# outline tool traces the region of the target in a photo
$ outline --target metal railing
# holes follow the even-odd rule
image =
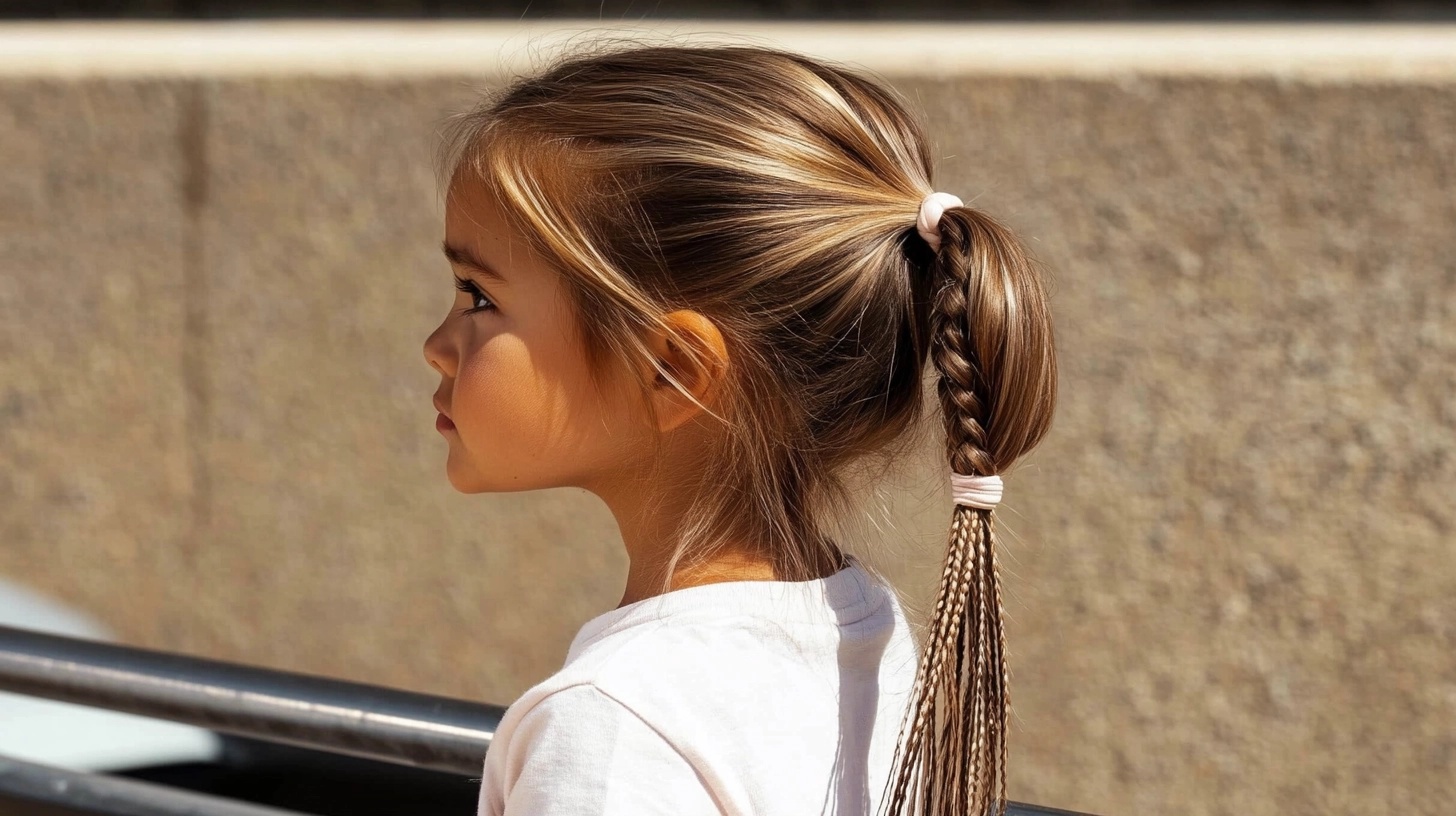
[[[477,775],[504,708],[381,687],[105,643],[0,627],[0,690],[190,724],[222,732],[435,770]]]
[[[9,813],[3,806],[6,802],[42,808],[44,813],[99,814],[106,816],[302,816],[295,812],[223,798],[115,776],[79,772],[0,756],[0,812]]]
[[[504,711],[502,707],[320,677],[35,632],[0,626],[0,690],[194,725],[227,734],[472,777],[480,776],[483,758]],[[107,816],[299,816],[292,812],[122,777],[77,772],[0,756],[0,806],[8,801],[52,808],[46,812],[103,814]],[[1070,812],[1011,802],[1007,816],[1079,816]]]

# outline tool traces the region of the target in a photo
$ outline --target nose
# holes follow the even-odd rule
[[[453,346],[448,340],[446,329],[448,319],[438,326],[426,339],[423,346],[425,360],[430,366],[443,376],[449,378],[455,377],[456,359]]]

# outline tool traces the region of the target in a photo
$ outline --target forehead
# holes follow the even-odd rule
[[[505,208],[489,185],[470,175],[457,174],[447,189],[445,211],[445,255],[467,258],[467,270],[493,288],[490,293],[504,297],[513,315],[519,318],[532,314],[550,312],[553,320],[562,320],[571,301],[566,292],[565,282],[552,264],[539,254],[532,244],[507,217]]]
[[[450,182],[445,198],[445,224],[447,236],[468,239],[483,235],[489,235],[510,239],[510,228],[500,203],[492,190],[474,174],[457,172]]]
[[[546,284],[546,278],[554,278],[550,265],[534,250],[532,245],[507,216],[505,208],[490,186],[472,175],[457,174],[447,190],[445,206],[445,244],[448,255],[453,251],[473,261],[475,265],[488,271],[488,277],[501,279],[512,284],[522,283],[527,277],[536,278]]]

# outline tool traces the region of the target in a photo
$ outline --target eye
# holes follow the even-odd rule
[[[473,281],[456,276],[456,289],[470,295],[472,306],[462,312],[467,314],[496,309],[495,305]]]

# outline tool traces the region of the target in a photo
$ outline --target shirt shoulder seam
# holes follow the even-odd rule
[[[703,774],[676,743],[665,735],[662,730],[645,718],[633,708],[591,680],[580,680],[554,690],[543,696],[521,714],[521,721],[552,697],[577,688],[586,688],[607,700],[615,707],[624,712],[647,729],[676,755],[698,778],[708,796],[716,802],[718,798],[710,787],[702,781]]]
[[[587,679],[571,682],[547,693],[532,703],[530,707],[521,713],[520,718],[522,722],[533,712],[552,698],[574,689],[585,688],[604,698],[652,731],[655,736],[671,748],[691,767],[691,763],[676,745],[664,735],[662,731],[621,700],[600,687],[595,681]]]

